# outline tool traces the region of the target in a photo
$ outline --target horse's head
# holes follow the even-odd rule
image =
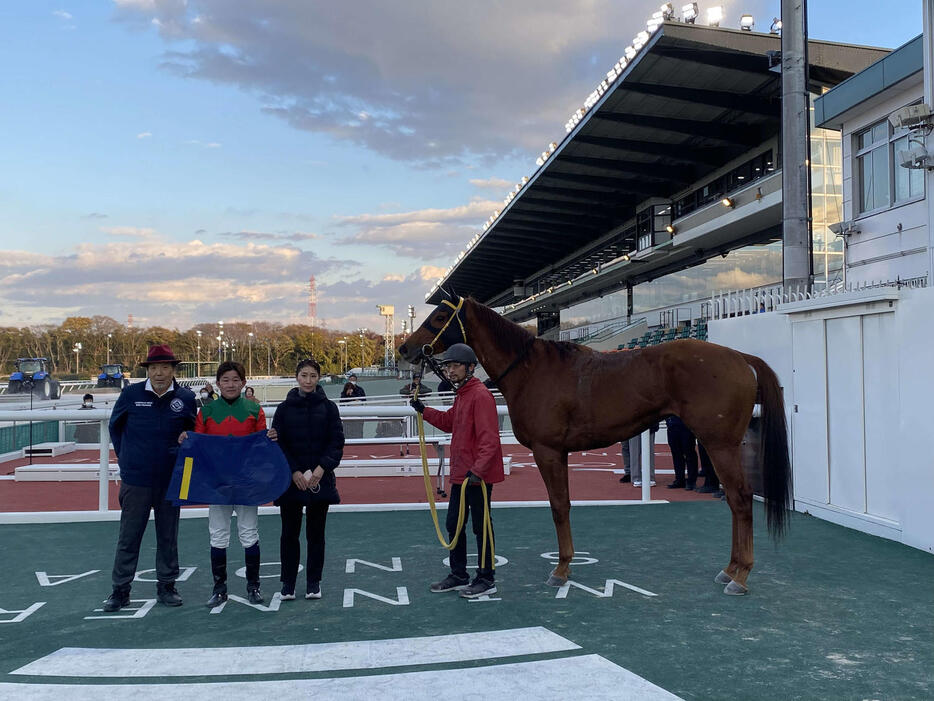
[[[450,299],[444,299],[399,348],[400,357],[411,363],[417,363],[424,357],[439,353],[455,343],[467,343],[462,308],[464,299],[450,294]]]

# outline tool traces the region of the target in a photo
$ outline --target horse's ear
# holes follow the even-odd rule
[[[443,294],[445,299],[450,302],[455,302],[457,299],[457,297],[452,290],[447,289],[441,286],[440,290]]]

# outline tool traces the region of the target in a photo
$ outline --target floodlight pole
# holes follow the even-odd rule
[[[781,0],[782,32],[781,38],[782,122],[783,232],[783,281],[786,290],[810,291],[812,276],[812,239],[809,196],[810,132],[808,79],[807,14],[806,0]]]

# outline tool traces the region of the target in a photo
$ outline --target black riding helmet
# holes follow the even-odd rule
[[[442,365],[448,363],[456,362],[457,363],[462,363],[466,365],[477,364],[478,360],[476,355],[471,347],[463,343],[457,343],[450,346],[442,355],[439,360]]]

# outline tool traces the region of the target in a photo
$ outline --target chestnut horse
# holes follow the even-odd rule
[[[405,360],[416,363],[460,341],[469,344],[505,399],[516,439],[532,452],[547,489],[559,545],[559,562],[547,583],[557,587],[566,584],[574,551],[569,518],[568,453],[606,447],[643,432],[669,414],[679,416],[708,451],[732,512],[732,546],[729,564],[714,577],[727,594],[744,594],[753,562],[752,487],[741,462],[741,444],[758,397],[761,407],[761,444],[758,448],[768,529],[775,538],[781,535],[787,522],[790,470],[784,404],[777,376],[762,359],[708,342],[686,339],[620,353],[603,353],[572,343],[543,340],[473,299],[452,298],[439,305],[398,350]]]

